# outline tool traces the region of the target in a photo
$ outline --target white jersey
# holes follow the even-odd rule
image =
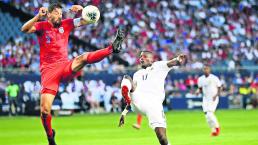
[[[164,87],[165,83],[165,79],[168,73],[172,68],[173,67],[169,68],[167,65],[168,61],[157,61],[152,64],[152,66],[148,67],[145,69],[141,69],[134,73],[133,77],[133,81],[136,85],[136,88],[132,95],[132,100],[135,101],[139,99],[149,100],[163,102],[165,97],[165,92]]]
[[[218,77],[212,74],[211,74],[207,77],[204,75],[203,74],[200,78],[199,76],[198,83],[198,87],[201,88],[202,88],[204,100],[212,100],[212,96],[213,97],[217,94],[218,90],[218,87],[221,87],[221,82]]]

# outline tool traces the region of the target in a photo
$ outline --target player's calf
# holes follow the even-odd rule
[[[55,96],[51,94],[42,94],[41,97],[41,109],[40,107],[41,114],[41,118],[42,124],[44,127],[48,140],[53,142],[52,143],[50,142],[48,143],[51,145],[56,145],[54,144],[53,144],[54,133],[52,128],[51,121],[52,121],[51,110],[52,103],[54,99]]]
[[[155,130],[157,137],[161,145],[168,145],[169,144],[167,138],[166,133],[166,129],[161,127],[156,127]]]

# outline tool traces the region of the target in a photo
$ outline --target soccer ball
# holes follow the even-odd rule
[[[82,18],[86,21],[91,23],[95,23],[98,22],[98,21],[100,17],[100,13],[99,9],[95,6],[91,5],[87,5],[89,6],[84,7],[82,11]]]

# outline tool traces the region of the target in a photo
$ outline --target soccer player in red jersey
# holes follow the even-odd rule
[[[100,61],[111,54],[120,52],[122,43],[124,39],[124,32],[120,29],[118,29],[116,37],[114,41],[111,45],[106,48],[92,52],[87,52],[77,57],[72,60],[68,60],[68,50],[67,50],[69,34],[75,28],[84,25],[92,23],[93,22],[88,22],[81,18],[70,19],[66,19],[62,20],[62,7],[59,3],[50,4],[48,8],[41,7],[38,14],[31,19],[22,26],[21,31],[27,33],[36,33],[39,42],[40,48],[40,61],[41,83],[42,87],[41,94],[41,117],[42,123],[45,129],[48,139],[49,145],[56,145],[54,137],[55,137],[55,132],[51,126],[51,107],[59,86],[60,81],[70,79],[76,75],[86,64],[91,64]],[[82,11],[83,7],[79,5],[73,5],[70,10],[77,13]],[[44,17],[48,17],[46,21],[37,22]]]

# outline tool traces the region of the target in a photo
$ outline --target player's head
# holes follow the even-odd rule
[[[150,51],[141,51],[139,59],[140,59],[141,66],[142,68],[146,68],[150,66],[151,66],[154,61],[154,56],[152,52]]]
[[[206,64],[205,64],[203,68],[203,71],[205,76],[210,76],[208,75],[212,72],[211,71],[210,65]]]
[[[59,27],[61,25],[62,17],[62,8],[61,4],[57,3],[54,3],[50,4],[48,8],[48,12],[47,17],[50,22],[55,26],[53,27]]]

